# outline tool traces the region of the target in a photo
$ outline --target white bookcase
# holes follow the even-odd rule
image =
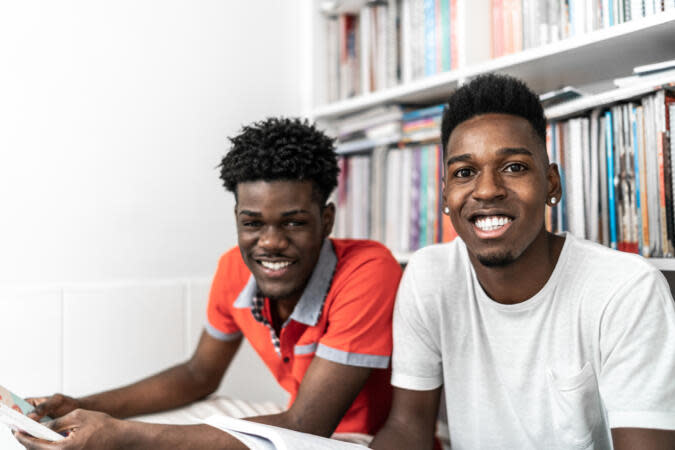
[[[441,103],[459,86],[479,74],[494,72],[512,75],[524,80],[534,91],[540,94],[567,86],[577,87],[589,95],[546,110],[547,118],[559,119],[576,115],[593,108],[640,96],[651,91],[655,86],[675,82],[674,75],[652,78],[641,84],[619,89],[614,88],[613,79],[632,75],[633,67],[675,59],[675,11],[671,10],[654,15],[494,59],[489,58],[490,26],[489,0],[459,0],[459,4],[470,5],[471,12],[465,7],[459,11],[462,24],[458,39],[461,53],[459,68],[393,87],[331,103],[326,103],[325,37],[325,25],[319,2],[314,3],[313,22],[313,58],[314,62],[313,77],[314,99],[310,117],[329,129],[331,122],[343,116],[377,106],[391,104],[428,104]],[[340,12],[355,12],[366,3],[362,0],[339,1]],[[663,271],[675,271],[675,259],[651,258],[651,262]],[[399,261],[406,262],[410,254],[403,253],[395,255]],[[344,147],[344,152],[365,150]]]

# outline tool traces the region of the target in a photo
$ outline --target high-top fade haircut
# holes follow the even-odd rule
[[[267,181],[312,181],[315,199],[323,209],[330,195],[337,185],[337,178],[339,171],[334,145],[334,139],[330,138],[307,121],[296,118],[269,118],[243,127],[239,134],[230,138],[231,149],[222,160],[220,166],[220,176],[226,189],[234,193],[236,198],[238,184],[244,182]]]
[[[508,114],[524,118],[529,122],[545,149],[546,137],[546,118],[538,96],[532,91],[520,80],[511,76],[494,74],[485,74],[479,76],[457,90],[450,96],[443,115],[441,129],[443,151],[445,156],[448,140],[453,130],[462,123],[478,115],[494,113]]]

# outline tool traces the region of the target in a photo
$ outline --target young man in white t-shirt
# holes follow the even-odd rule
[[[412,256],[399,288],[394,315],[393,406],[386,424],[371,445],[377,449],[431,448],[442,387],[445,391],[451,449],[675,449],[675,304],[663,275],[638,256],[617,252],[568,234],[556,235],[545,230],[544,211],[561,200],[561,181],[556,165],[549,163],[545,145],[546,122],[538,97],[521,82],[506,76],[488,75],[477,78],[452,94],[442,124],[445,170],[443,194],[444,207],[460,237],[455,242],[427,247]]]

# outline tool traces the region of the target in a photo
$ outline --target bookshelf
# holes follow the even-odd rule
[[[328,103],[325,57],[323,49],[326,44],[324,23],[325,18],[317,5],[314,18],[314,93],[311,117],[330,131],[336,131],[335,125],[346,117],[376,108],[389,105],[420,106],[442,103],[450,93],[469,80],[481,74],[495,72],[511,75],[522,79],[538,94],[573,85],[587,95],[546,109],[547,118],[558,122],[590,113],[594,109],[610,106],[618,102],[634,101],[654,91],[658,86],[675,86],[675,73],[651,76],[626,87],[615,88],[612,80],[632,75],[633,67],[675,59],[675,0],[668,11],[599,29],[495,58],[490,58],[490,0],[456,0],[464,5],[459,13],[459,18],[463,23],[457,35],[460,48],[459,67],[393,85]],[[375,148],[401,146],[399,139],[386,136],[351,142],[338,142],[338,153],[343,156],[364,155]],[[367,2],[363,0],[340,1],[337,12],[357,13]],[[675,258],[653,258],[648,260],[662,271],[675,271]],[[412,252],[399,248],[392,248],[395,258],[403,264],[407,262]]]
[[[566,85],[590,87],[592,93],[598,93],[610,88],[612,79],[631,74],[633,67],[675,58],[675,10],[657,15],[599,30],[575,37],[490,60],[481,61],[463,68],[434,75],[405,84],[332,103],[319,103],[312,109],[312,116],[315,120],[330,121],[345,115],[383,104],[424,104],[441,102],[463,82],[482,73],[497,72],[512,75],[525,80],[532,89],[539,93],[550,91]],[[323,86],[320,79],[316,87]],[[319,102],[325,97],[319,94]]]

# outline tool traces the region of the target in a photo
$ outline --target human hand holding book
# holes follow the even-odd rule
[[[51,441],[57,441],[63,439],[63,436],[57,433],[27,416],[34,411],[34,406],[0,385],[0,421],[14,430],[22,431],[38,438]],[[42,418],[45,421],[52,420],[46,416]]]

